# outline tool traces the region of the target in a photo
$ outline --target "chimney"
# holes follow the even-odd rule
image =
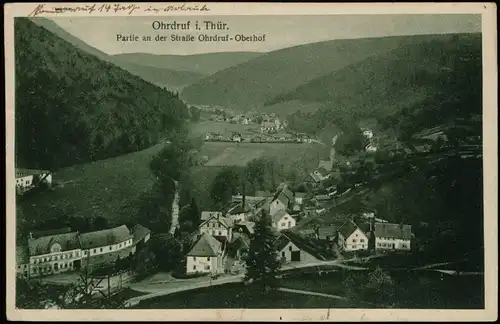
[[[242,203],[241,201],[242,210],[245,211],[246,199],[245,182],[243,182],[242,189]]]

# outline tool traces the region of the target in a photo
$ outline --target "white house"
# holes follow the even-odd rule
[[[348,220],[339,228],[338,239],[338,244],[341,249],[345,251],[349,251],[368,250],[368,238],[367,234],[358,227],[352,220]]]
[[[212,236],[207,233],[202,233],[190,251],[186,256],[186,274],[195,273],[222,273],[224,270],[224,256],[225,252],[224,245]]]
[[[85,233],[79,235],[79,239],[82,252],[82,265],[86,265],[97,266],[110,263],[115,262],[118,257],[123,259],[136,253],[136,246],[133,244],[134,236],[125,224],[119,227],[108,229]]]
[[[375,246],[376,250],[410,250],[411,244],[411,225],[406,225],[386,223],[374,223]]]
[[[209,212],[212,214],[206,219],[206,212],[202,212],[202,222],[199,227],[199,231],[201,234],[206,233],[219,239],[224,240],[231,241],[232,237],[232,229],[233,223],[231,219],[222,216],[222,212]]]
[[[234,222],[232,223],[237,223],[246,221],[248,216],[250,215],[250,208],[247,207],[247,205],[243,206],[241,205],[243,204],[239,204],[228,211],[227,216],[229,218]]]
[[[59,273],[78,269],[81,265],[80,261],[82,254],[78,237],[78,232],[70,232],[31,238],[28,240],[29,262],[30,266],[29,273],[29,277],[34,277]]]
[[[299,205],[302,205],[307,194],[302,192],[296,192],[294,196],[295,203]]]
[[[284,210],[280,210],[272,216],[272,226],[279,231],[285,230],[293,228],[296,224],[296,220],[289,214]]]
[[[273,215],[280,211],[284,211],[292,205],[295,200],[294,197],[293,193],[288,189],[286,185],[281,185],[281,186],[276,193],[273,198],[270,204],[270,209],[269,211],[270,215]]]
[[[326,260],[317,249],[309,242],[305,239],[296,234],[286,231],[281,233],[277,240],[277,245],[278,257],[284,262],[302,262],[300,261],[311,262],[321,260]]]
[[[368,139],[372,139],[374,134],[373,133],[371,130],[367,129],[363,129],[363,136],[364,136]]]
[[[377,147],[372,144],[368,144],[365,148],[365,151],[368,152],[375,152],[377,151]]]
[[[29,169],[24,169],[16,168],[15,172],[16,184],[16,188],[18,193],[22,194],[27,191],[31,189],[35,185],[37,180],[50,186],[51,186],[52,182],[52,175],[50,171],[43,170]]]
[[[235,142],[241,142],[242,140],[241,134],[237,133],[236,133],[232,135],[232,141]]]

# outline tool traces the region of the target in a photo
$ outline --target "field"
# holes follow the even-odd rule
[[[58,213],[86,217],[93,215],[98,215],[106,218],[112,223],[119,222],[135,211],[131,202],[143,192],[150,188],[155,181],[149,169],[149,160],[162,149],[163,145],[159,144],[148,149],[113,158],[70,167],[60,170],[52,175],[55,182],[55,190],[47,192],[42,192],[19,203],[25,215],[29,215],[29,219],[42,219],[51,214]]]
[[[255,132],[260,132],[260,125],[256,124],[250,124],[246,125],[242,124],[233,124],[224,122],[208,121],[203,121],[192,125],[190,131],[190,135],[194,137],[205,136],[206,133],[210,132],[214,132],[231,135],[233,132],[237,132],[243,135],[248,134],[255,134]]]

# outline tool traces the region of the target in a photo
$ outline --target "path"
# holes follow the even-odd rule
[[[137,291],[149,293],[149,294],[136,297],[130,299],[125,302],[125,307],[130,307],[138,304],[140,301],[161,296],[163,296],[179,292],[184,291],[207,287],[219,285],[229,283],[233,283],[240,282],[245,275],[237,275],[217,279],[209,280],[193,283],[188,283],[184,282],[184,286],[173,288],[154,288],[142,286],[139,284],[131,284],[130,288]],[[158,290],[155,292],[151,291]]]
[[[279,291],[293,293],[307,295],[317,296],[330,298],[335,299],[347,300],[347,298],[341,296],[328,294],[302,290],[285,288],[278,288],[277,290]]]
[[[174,181],[175,189],[173,202],[172,203],[172,219],[170,231],[170,234],[174,234],[176,229],[178,225],[179,209],[179,201],[180,199],[178,181]]]

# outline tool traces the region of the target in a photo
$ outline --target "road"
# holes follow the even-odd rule
[[[315,292],[311,291],[299,290],[295,289],[283,288],[282,287],[277,289],[279,291],[293,293],[307,295],[317,296],[335,299],[347,300],[347,298],[341,296],[328,294]]]
[[[245,274],[240,274],[238,275],[234,275],[226,276],[216,279],[211,280],[207,278],[203,278],[206,280],[196,282],[187,280],[181,280],[169,282],[163,284],[153,283],[149,284],[139,283],[130,284],[130,288],[137,291],[143,292],[148,294],[129,299],[126,303],[126,307],[130,307],[138,304],[140,301],[184,291],[219,285],[223,284],[241,282]],[[294,269],[300,269],[321,266],[333,266],[353,270],[365,270],[366,268],[359,267],[342,264],[338,259],[333,261],[319,261],[300,264],[286,264],[281,267],[279,271],[284,271]]]

